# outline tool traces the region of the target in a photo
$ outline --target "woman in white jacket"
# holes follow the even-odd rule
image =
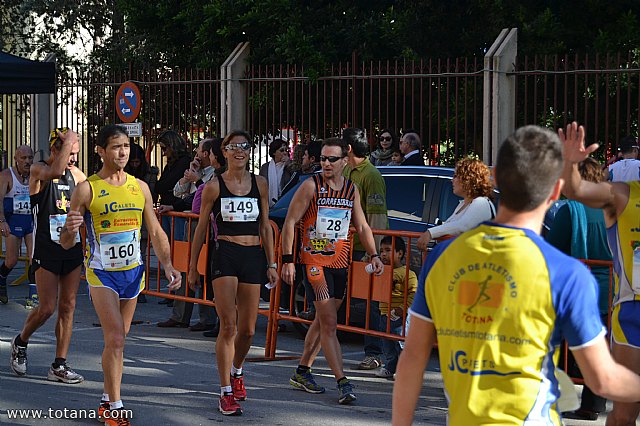
[[[484,221],[490,220],[495,217],[495,209],[491,199],[493,187],[491,181],[489,168],[479,160],[466,158],[459,161],[456,165],[452,183],[454,194],[463,197],[451,216],[441,225],[433,227],[423,233],[416,244],[419,250],[425,251],[429,242],[434,239],[447,235],[456,236],[476,226]]]

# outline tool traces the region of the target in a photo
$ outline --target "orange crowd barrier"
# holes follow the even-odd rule
[[[377,276],[365,272],[366,262],[354,261],[349,265],[347,293],[344,301],[345,309],[345,319],[337,325],[337,330],[401,341],[405,339],[405,329],[401,335],[390,333],[390,319],[388,315],[385,330],[378,330],[378,325],[369,324],[369,317],[372,301],[382,302],[390,305],[393,289],[393,265],[386,265],[383,275]],[[280,230],[274,222],[270,222],[273,230],[275,245],[274,249],[278,267],[278,281],[276,287],[271,290],[269,308],[259,310],[260,314],[268,317],[264,357],[249,359],[255,361],[299,358],[295,356],[277,356],[277,340],[280,321],[309,324],[311,321],[300,318],[297,314],[307,309],[309,304],[305,296],[300,293],[304,288],[290,287],[288,305],[283,305],[281,298],[283,285],[289,285],[281,281],[282,256]],[[191,245],[193,225],[198,219],[197,215],[190,213],[170,212],[162,215],[171,217],[171,259],[175,268],[186,274],[191,256]],[[416,243],[421,234],[416,232],[384,230],[373,230],[374,235],[400,237],[405,239],[406,249],[405,259],[402,265],[410,265],[405,269],[404,296],[402,307],[402,320],[405,325],[410,305],[408,290],[409,271],[413,270],[418,276],[420,267],[428,254],[419,252],[416,247]],[[171,294],[161,291],[161,264],[156,260],[155,290],[150,287],[151,277],[151,243],[147,240],[146,255],[147,281],[144,293],[154,296],[207,305],[215,307],[215,300],[207,300],[206,285],[202,298]],[[613,289],[613,262],[579,259],[589,267],[609,267],[609,310],[606,328],[610,329],[610,324]],[[208,227],[206,238],[198,260],[198,272],[206,278],[208,272],[206,267],[209,236],[212,227]],[[178,216],[186,219],[185,241],[175,240],[175,220]],[[356,325],[354,319],[357,313],[352,311],[352,299],[361,300],[360,305],[365,305],[362,325]],[[565,356],[559,367],[567,371],[568,363],[568,349],[565,342],[561,348]],[[571,377],[574,383],[584,384],[581,377]],[[294,244],[294,258],[299,245]],[[303,286],[301,279],[297,279],[297,286]],[[395,240],[391,251],[395,257]],[[298,267],[297,275],[302,272]],[[188,285],[185,278],[183,285]]]
[[[162,267],[158,259],[152,262],[151,243],[150,239],[147,240],[146,253],[146,280],[144,293],[153,296],[166,298],[215,307],[215,298],[208,300],[207,285],[203,286],[203,293],[201,298],[187,296],[188,291],[183,287],[188,286],[187,276],[192,255],[191,249],[192,237],[199,216],[193,213],[177,212],[169,212],[158,216],[161,221],[162,216],[167,216],[171,218],[171,229],[169,237],[172,264],[177,270],[185,274],[182,287],[179,291],[185,295],[173,294],[161,291],[161,282],[166,280],[162,271]],[[205,283],[208,278],[207,264],[208,258],[208,247],[212,227],[208,225],[205,240],[199,255],[197,269],[200,275],[204,277]],[[260,309],[258,313],[268,318],[267,333],[265,348],[265,358],[251,358],[246,361],[258,361],[266,358],[271,346],[272,330],[271,325],[274,299],[272,290],[269,309]],[[281,265],[279,248],[280,233],[276,223],[269,221],[274,234],[275,248],[275,257]],[[184,240],[175,239],[176,231],[176,218],[185,218]],[[155,286],[151,288],[152,271],[154,276]],[[151,267],[152,263],[156,266],[153,271]],[[280,266],[277,273],[280,275]]]

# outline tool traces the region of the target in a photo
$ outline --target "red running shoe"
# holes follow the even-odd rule
[[[232,416],[241,415],[242,411],[241,407],[236,400],[232,394],[222,395],[219,400],[219,411],[224,415],[228,416]]]
[[[231,384],[234,398],[239,401],[244,401],[247,399],[247,395],[246,390],[244,384],[243,375],[235,377],[231,375]]]
[[[110,410],[110,406],[109,402],[101,402],[98,409],[98,420],[103,423],[104,423],[106,419],[104,415],[105,411]]]

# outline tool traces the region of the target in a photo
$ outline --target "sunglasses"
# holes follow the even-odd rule
[[[329,161],[330,163],[334,163],[343,158],[345,157],[337,156],[325,156],[321,155],[320,158],[320,162]]]
[[[245,141],[246,142],[236,143],[235,144],[231,143],[228,144],[223,148],[227,151],[237,150],[248,151],[252,148],[249,142]]]
[[[381,141],[391,141],[392,139],[392,137],[388,136],[390,137],[382,137],[382,136],[378,139]]]

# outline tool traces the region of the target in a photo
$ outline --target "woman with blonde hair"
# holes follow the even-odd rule
[[[484,221],[490,220],[495,217],[495,208],[491,200],[493,186],[491,182],[489,169],[481,160],[466,158],[459,161],[456,165],[452,182],[454,194],[463,198],[459,203],[451,216],[441,225],[433,227],[423,233],[416,244],[419,250],[425,251],[429,242],[433,239],[447,235],[456,236],[476,226]]]

